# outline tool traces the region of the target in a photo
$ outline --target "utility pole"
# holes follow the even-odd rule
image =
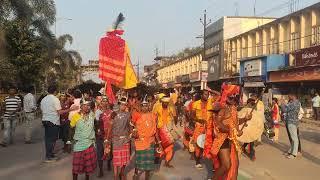
[[[202,22],[203,28],[203,58],[202,58],[205,62],[206,60],[206,38],[207,32],[206,34],[207,26],[211,24],[211,18],[207,24],[207,13],[205,9],[204,12],[204,16],[203,20],[201,17],[200,20],[201,24]]]
[[[141,78],[139,77],[140,75],[139,76],[140,71],[139,73],[140,69],[139,66],[140,68],[140,57],[138,57],[138,62],[136,63],[138,64],[132,65],[136,67],[137,75],[138,80]]]
[[[254,16],[256,16],[256,0],[254,0]]]
[[[156,57],[160,56],[159,55],[159,49],[156,45],[155,52]]]
[[[138,77],[138,80],[140,80],[140,58],[138,57],[137,71],[138,76],[137,74]]]

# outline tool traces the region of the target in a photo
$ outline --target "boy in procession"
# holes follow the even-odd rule
[[[97,156],[96,151],[94,147],[95,139],[95,125],[94,127],[95,114],[91,110],[90,106],[92,102],[82,99],[80,103],[81,108],[79,113],[74,114],[70,122],[70,126],[69,141],[66,143],[70,145],[72,140],[74,142],[73,149],[73,166],[72,170],[73,176],[73,180],[77,180],[79,174],[85,173],[86,180],[89,180],[89,175],[95,172],[97,164]]]
[[[109,144],[110,145],[109,141],[111,134],[111,125],[112,115],[113,111],[110,108],[109,102],[107,96],[102,96],[102,99],[100,103],[100,108],[101,113],[98,118],[96,122],[97,131],[96,132],[96,139],[97,155],[98,159],[99,173],[98,177],[103,177],[104,173],[103,172],[103,160],[108,159],[108,170],[111,171],[111,158],[108,156],[107,158],[107,153],[105,156],[105,151],[110,148]],[[109,150],[108,155],[110,155],[110,151]]]

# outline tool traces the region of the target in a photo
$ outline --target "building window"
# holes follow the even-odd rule
[[[270,53],[273,54],[278,54],[279,52],[279,48],[277,39],[270,39]]]
[[[256,44],[257,50],[257,56],[259,56],[263,54],[263,47],[262,42],[260,42]]]
[[[290,45],[290,49],[291,51],[295,51],[299,49],[300,49],[300,32],[293,32],[295,33],[291,33]]]
[[[312,27],[312,46],[317,45],[319,45],[320,43],[320,25]]]

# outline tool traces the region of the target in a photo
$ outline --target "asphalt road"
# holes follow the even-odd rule
[[[288,141],[286,135],[285,129],[281,129],[280,143],[274,144],[266,140],[263,141],[263,145],[258,146],[256,150],[257,156],[257,160],[253,163],[245,157],[241,157],[240,162],[240,174],[238,179],[242,180],[247,179],[257,179],[261,180],[268,179],[290,180],[298,179],[311,180],[319,178],[320,162],[320,137],[319,128],[306,126],[301,127],[302,137],[303,156],[293,160],[286,159],[282,154],[288,147]],[[42,129],[39,119],[35,123],[34,136],[35,144],[28,145],[24,144],[23,137],[23,125],[20,125],[17,129],[15,137],[15,144],[5,148],[0,148],[0,180],[36,180],[40,179],[51,180],[67,180],[72,179],[71,170],[72,156],[61,152],[61,142],[58,142],[56,150],[61,159],[57,162],[48,164],[43,162],[44,156],[43,127]],[[161,167],[159,171],[154,173],[152,179],[157,180],[198,180],[207,179],[207,177],[212,175],[211,167],[211,163],[205,163],[208,165],[202,170],[198,170],[194,168],[195,162],[190,160],[190,156],[188,152],[182,150],[181,143],[177,143],[175,148],[176,152],[172,164],[176,167],[172,169]],[[132,162],[127,169],[128,175],[128,179],[132,179],[133,169],[134,166]],[[112,179],[112,173],[105,170],[105,177],[101,179]],[[94,173],[91,179],[98,179]],[[2,131],[0,131],[0,137],[2,137]]]

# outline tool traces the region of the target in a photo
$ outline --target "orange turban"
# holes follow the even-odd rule
[[[240,87],[236,85],[225,84],[225,82],[222,86],[222,93],[220,102],[223,107],[226,103],[228,97],[233,96],[239,95],[240,91]]]

